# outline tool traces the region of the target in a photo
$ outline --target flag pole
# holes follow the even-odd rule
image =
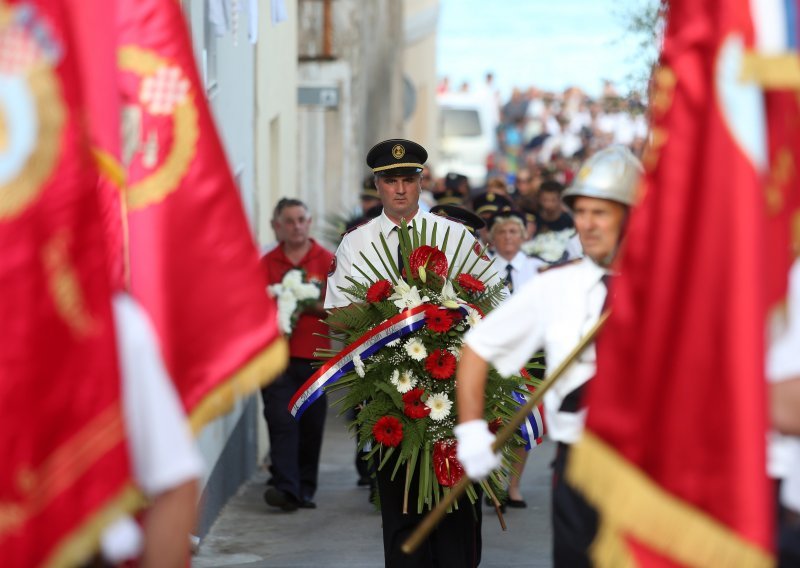
[[[499,452],[524,421],[533,408],[540,404],[545,394],[561,377],[569,367],[594,340],[604,325],[611,312],[606,310],[591,329],[584,335],[569,354],[554,371],[542,383],[532,395],[525,405],[521,407],[508,423],[503,426],[498,432],[492,447],[493,452]],[[448,510],[472,482],[465,474],[452,489],[422,521],[408,539],[403,543],[401,548],[404,553],[409,554],[413,553],[442,519]]]

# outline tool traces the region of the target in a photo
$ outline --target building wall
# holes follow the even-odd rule
[[[298,160],[297,129],[297,11],[297,0],[284,0],[287,20],[273,24],[269,2],[261,2],[259,29],[259,38],[256,48],[255,78],[256,98],[255,129],[256,181],[255,205],[256,232],[259,243],[263,245],[274,241],[274,235],[269,225],[274,206],[281,197],[296,197],[298,188],[296,164]]]
[[[346,215],[357,207],[361,181],[368,171],[363,160],[370,147],[381,139],[404,136],[403,110],[402,106],[403,2],[396,0],[337,0],[332,2],[332,54],[325,58],[322,49],[323,23],[323,3],[318,0],[299,0],[299,87],[331,87],[338,91],[338,104],[334,106],[304,104],[298,108],[298,191],[302,198],[308,200],[317,219],[315,236],[322,238],[326,218],[334,214]]]
[[[428,150],[429,156],[436,156],[438,152],[438,117],[436,103],[436,88],[437,84],[436,59],[437,30],[440,11],[440,0],[405,0],[404,25],[404,40],[405,46],[403,62],[404,76],[414,94],[414,109],[406,119],[406,136],[420,143]]]
[[[270,210],[281,195],[294,195],[296,183],[294,165],[296,161],[296,0],[286,0],[287,20],[273,25],[269,3],[259,3],[257,44],[252,44],[247,34],[251,15],[247,10],[239,14],[237,24],[220,37],[216,36],[208,23],[208,0],[185,0],[182,4],[191,29],[193,45],[198,66],[206,87],[206,93],[233,175],[237,181],[242,199],[255,239],[262,244],[273,239],[269,225]],[[253,472],[264,455],[267,446],[259,396],[255,395],[238,401],[232,411],[205,426],[196,439],[206,465],[199,533],[203,536],[226,501]]]

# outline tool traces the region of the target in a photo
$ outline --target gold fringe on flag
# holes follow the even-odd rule
[[[287,366],[289,353],[287,340],[281,336],[273,341],[270,345],[246,363],[229,378],[219,384],[201,400],[191,413],[190,418],[190,423],[193,433],[198,434],[202,427],[212,420],[230,411],[237,400],[248,395],[273,381]]]
[[[103,531],[114,521],[126,514],[133,514],[146,504],[145,498],[133,485],[127,484],[116,497],[110,499],[106,505],[97,509],[87,520],[68,535],[53,550],[50,556],[44,561],[43,566],[47,568],[54,568],[69,567],[86,564],[98,552],[100,540]]]
[[[587,500],[597,508],[601,518],[600,532],[592,547],[592,557],[599,566],[621,566],[634,564],[623,538],[629,536],[652,548],[660,554],[688,566],[699,567],[713,566],[768,567],[773,566],[774,560],[769,552],[746,540],[723,524],[664,490],[599,438],[585,431],[582,440],[572,448],[566,475],[567,480],[583,493]]]

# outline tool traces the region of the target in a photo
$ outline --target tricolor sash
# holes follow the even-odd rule
[[[369,357],[388,344],[409,334],[423,327],[425,323],[425,311],[429,304],[425,304],[406,310],[365,333],[361,338],[348,346],[322,366],[295,394],[290,401],[288,409],[295,419],[299,419],[308,407],[322,395],[324,387],[335,383],[354,368],[353,360],[357,356],[362,360]]]

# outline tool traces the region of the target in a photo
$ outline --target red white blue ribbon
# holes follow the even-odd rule
[[[525,441],[525,449],[529,451],[534,447],[541,443],[544,432],[544,425],[540,409],[537,405],[526,418],[520,427],[520,435]],[[522,406],[527,402],[525,395],[516,391],[511,394]]]
[[[288,409],[295,419],[299,419],[308,407],[322,395],[324,387],[334,384],[342,377],[354,369],[353,359],[357,355],[363,360],[369,357],[394,340],[401,338],[423,327],[425,323],[425,310],[431,304],[423,304],[414,308],[406,310],[365,333],[362,337],[345,348],[337,355],[324,364],[294,395],[290,401]]]

